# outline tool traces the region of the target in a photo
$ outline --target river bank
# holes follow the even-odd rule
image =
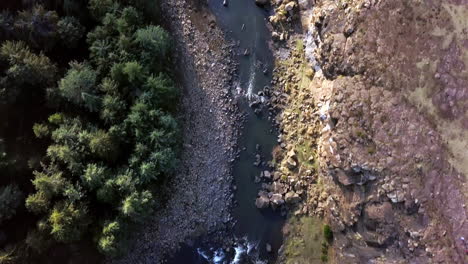
[[[217,28],[214,17],[205,9],[205,5],[183,0],[163,1],[162,11],[173,37],[175,60],[180,74],[178,83],[182,91],[181,112],[183,131],[183,150],[178,173],[171,179],[167,191],[169,199],[136,237],[128,255],[114,263],[163,263],[166,256],[175,252],[182,242],[189,242],[202,234],[211,234],[209,239],[223,241],[225,231],[232,227],[232,219],[230,209],[233,201],[232,184],[232,163],[235,159],[239,117],[235,99],[230,92],[235,69],[235,65],[230,57],[232,46],[226,43],[223,33]]]
[[[298,216],[317,216],[332,227],[334,240],[322,253],[327,253],[326,259],[332,263],[466,263],[465,245],[462,238],[467,236],[466,163],[467,129],[466,124],[466,66],[462,62],[466,55],[466,35],[448,35],[454,28],[460,32],[467,27],[460,19],[467,11],[466,5],[449,1],[421,3],[410,8],[402,1],[315,1],[315,6],[303,8],[300,1],[290,9],[296,14],[288,21],[297,20],[305,31],[301,34],[287,34],[281,60],[286,62],[285,67],[278,69],[278,82],[274,89],[279,95],[275,103],[281,110],[278,119],[282,148],[278,155],[274,187],[282,186],[283,196],[292,190],[298,194],[296,184],[312,176],[312,182],[299,189],[300,202],[293,213]],[[281,262],[289,263],[314,263],[320,255],[302,256],[300,251],[288,251],[286,247]],[[305,239],[294,234],[286,237],[286,245],[301,246]],[[310,74],[301,70],[304,56],[308,57]],[[285,233],[295,229],[295,225],[285,228]]]

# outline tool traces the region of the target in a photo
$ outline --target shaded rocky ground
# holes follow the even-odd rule
[[[229,56],[230,47],[225,44],[223,34],[215,25],[214,17],[205,10],[203,6],[183,0],[163,1],[162,11],[173,35],[175,47],[175,57],[180,75],[178,80],[182,91],[181,114],[183,118],[184,141],[180,168],[166,191],[169,199],[140,232],[135,235],[133,245],[128,254],[123,259],[111,261],[117,263],[155,263],[164,262],[164,256],[175,252],[182,243],[196,238],[202,234],[214,234],[210,237],[216,241],[216,235],[221,236],[231,225],[230,207],[233,197],[231,187],[232,180],[231,165],[234,157],[238,119],[237,106],[231,98],[230,89],[234,69]]]
[[[467,246],[462,239],[468,237],[467,209],[468,109],[468,1],[372,1],[354,0],[344,1],[318,0],[314,1],[299,1],[288,12],[281,13],[290,1],[278,3],[277,15],[272,20],[273,25],[293,21],[301,21],[304,29],[302,33],[278,31],[277,36],[286,36],[288,40],[277,44],[279,63],[277,68],[276,95],[272,101],[282,110],[277,120],[281,130],[281,149],[277,151],[276,170],[270,189],[271,195],[280,194],[283,199],[298,194],[303,202],[295,206],[296,199],[286,203],[296,215],[308,214],[321,216],[332,226],[335,236],[329,255],[329,262],[337,263],[467,263]],[[309,59],[309,67],[301,67],[305,54]],[[313,73],[306,71],[315,68]]]

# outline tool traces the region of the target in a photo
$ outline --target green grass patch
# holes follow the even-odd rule
[[[302,218],[293,217],[287,222],[290,227],[290,232],[285,241],[285,248],[286,264],[300,264],[319,263],[323,255],[323,244],[327,244],[322,230],[323,224],[320,219],[313,217],[300,217]]]

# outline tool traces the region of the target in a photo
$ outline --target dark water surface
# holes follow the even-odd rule
[[[243,134],[238,143],[241,150],[245,146],[246,150],[241,152],[240,157],[234,164],[234,177],[237,188],[235,195],[237,204],[232,213],[236,223],[233,236],[244,239],[245,251],[249,251],[246,245],[255,246],[251,251],[260,258],[255,257],[248,260],[234,260],[235,253],[243,250],[239,247],[228,252],[221,252],[217,245],[209,245],[197,243],[191,246],[184,246],[169,263],[174,264],[203,263],[254,263],[259,259],[270,262],[276,257],[276,253],[282,243],[281,228],[285,220],[273,211],[261,211],[256,208],[254,203],[260,185],[254,183],[254,177],[267,168],[254,166],[255,156],[258,152],[262,157],[262,161],[271,161],[271,150],[276,144],[276,133],[267,118],[267,112],[260,116],[255,115],[249,105],[249,98],[253,97],[266,86],[270,84],[271,74],[273,67],[273,56],[269,48],[270,34],[266,26],[266,20],[268,13],[265,9],[257,7],[254,0],[229,0],[229,7],[224,7],[221,0],[209,0],[209,8],[216,16],[218,25],[226,32],[227,37],[239,43],[239,54],[236,59],[239,64],[238,79],[240,88],[245,95],[240,105],[241,112],[248,114],[244,125]],[[266,253],[266,243],[272,245],[272,253]],[[246,56],[242,53],[247,49],[250,55]],[[260,144],[260,151],[256,151],[256,144]],[[203,251],[209,260],[199,254]],[[214,255],[218,255],[218,262],[213,259]]]

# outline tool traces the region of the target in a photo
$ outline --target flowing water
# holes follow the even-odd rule
[[[239,51],[237,57],[238,67],[239,92],[244,96],[239,109],[247,115],[242,136],[239,140],[239,148],[245,148],[234,165],[233,172],[237,190],[235,194],[237,205],[232,211],[236,224],[232,235],[238,239],[231,249],[222,249],[217,245],[197,243],[191,246],[184,246],[169,263],[176,264],[221,263],[269,263],[276,258],[276,253],[282,243],[281,229],[284,220],[279,214],[269,210],[261,211],[256,208],[254,203],[260,186],[253,181],[267,167],[257,167],[253,165],[256,159],[256,154],[260,154],[263,161],[271,160],[271,150],[276,144],[277,135],[267,117],[267,111],[257,116],[249,106],[249,102],[254,99],[258,99],[257,93],[270,84],[274,60],[268,45],[270,34],[266,26],[267,11],[255,5],[255,0],[229,0],[227,8],[223,6],[223,0],[209,0],[209,7],[216,17],[218,24],[226,33],[227,37],[239,43]],[[267,244],[271,245],[272,250],[269,254],[266,249]],[[248,56],[243,55],[247,50]]]

